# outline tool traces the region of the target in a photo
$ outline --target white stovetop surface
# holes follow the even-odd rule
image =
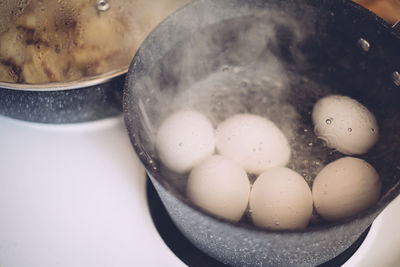
[[[98,267],[167,266],[178,267],[185,266],[168,248],[159,236],[154,226],[146,203],[145,176],[143,169],[132,149],[125,130],[122,118],[118,117],[94,122],[69,125],[47,125],[23,122],[0,116],[0,267]],[[400,218],[400,198],[397,198],[374,223],[365,241],[354,256],[344,265],[348,267],[381,266],[400,266],[400,233],[397,229]]]
[[[84,267],[185,266],[165,245],[155,229],[146,202],[146,180],[144,170],[131,147],[121,117],[83,124],[55,126],[22,122],[0,117],[0,267]]]

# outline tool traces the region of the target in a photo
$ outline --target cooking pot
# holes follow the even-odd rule
[[[384,208],[399,194],[400,112],[400,74],[400,36],[380,18],[354,2],[342,0],[197,0],[170,16],[151,33],[138,50],[130,66],[125,83],[123,104],[126,124],[131,141],[171,218],[183,234],[196,246],[207,254],[223,263],[236,266],[314,266],[325,262],[343,252],[361,235]],[[302,143],[299,150],[293,151],[293,158],[299,158],[301,163],[291,162],[289,166],[303,175],[309,185],[321,167],[342,156],[339,152],[322,153],[326,148],[323,143],[314,136],[311,115],[312,107],[318,99],[329,94],[338,94],[350,96],[365,105],[375,115],[380,127],[380,138],[376,146],[362,157],[374,166],[379,173],[382,184],[381,198],[374,206],[351,218],[336,222],[324,222],[317,218],[304,230],[290,231],[275,231],[254,227],[246,216],[237,223],[227,221],[202,210],[190,202],[185,195],[186,176],[173,173],[164,168],[157,156],[154,141],[158,126],[168,113],[177,108],[188,107],[197,109],[209,116],[214,124],[233,114],[246,112],[265,115],[282,127],[294,129],[292,141]],[[294,120],[285,123],[287,116]],[[320,168],[315,167],[317,157]]]
[[[23,120],[48,123],[68,123],[94,120],[120,114],[122,110],[121,104],[123,83],[129,64],[141,42],[156,25],[175,9],[187,2],[187,0],[155,1],[146,1],[142,0],[128,1],[97,0],[87,1],[82,0],[70,1],[33,0],[31,1],[0,1],[0,8],[0,88],[0,114]]]

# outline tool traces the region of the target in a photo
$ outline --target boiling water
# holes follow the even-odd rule
[[[315,53],[308,46],[310,40],[314,40],[313,29],[306,27],[308,33],[302,33],[294,19],[262,14],[263,21],[256,17],[245,17],[214,25],[179,44],[158,63],[150,76],[140,84],[147,90],[141,90],[139,104],[145,130],[143,141],[148,152],[149,165],[167,179],[169,184],[184,197],[187,175],[175,174],[163,166],[157,157],[154,145],[154,140],[159,124],[173,111],[184,108],[194,108],[207,116],[215,127],[222,121],[235,114],[242,113],[250,113],[262,116],[274,122],[281,130],[289,141],[291,149],[291,159],[287,166],[302,175],[310,186],[320,170],[329,163],[345,155],[326,147],[324,143],[316,137],[311,117],[312,109],[317,100],[329,94],[347,95],[361,102],[375,114],[380,128],[380,140],[367,154],[359,156],[376,168],[381,178],[383,195],[396,184],[400,176],[400,165],[395,160],[399,158],[400,144],[400,124],[398,107],[389,97],[386,101],[370,92],[365,92],[360,88],[351,87],[352,83],[337,80],[331,73],[351,71],[340,65],[340,70],[322,61],[313,62]],[[319,223],[318,217],[314,217],[312,223]],[[245,215],[243,219],[247,224],[249,218]],[[253,183],[256,177],[251,176],[250,179]]]
[[[311,187],[313,180],[321,169],[329,162],[334,160],[341,156],[338,152],[328,149],[324,143],[315,136],[311,116],[313,104],[320,98],[331,93],[330,89],[299,75],[285,72],[278,64],[272,64],[257,63],[244,67],[223,65],[219,70],[188,88],[179,92],[164,109],[163,113],[168,114],[179,109],[192,108],[201,112],[208,117],[215,127],[224,120],[235,114],[244,113],[257,114],[270,120],[278,126],[288,139],[291,149],[291,158],[287,167],[292,169],[301,174]],[[187,175],[178,175],[169,171],[163,166],[160,172],[184,195]],[[255,180],[256,176],[250,175],[251,184]],[[270,60],[275,61],[275,57],[271,56]],[[290,74],[290,82],[286,77]],[[245,217],[245,222],[249,219]]]

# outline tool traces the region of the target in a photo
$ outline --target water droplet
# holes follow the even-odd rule
[[[352,132],[352,128],[348,128],[348,132]]]
[[[279,226],[279,222],[276,222],[275,225],[278,226]]]
[[[308,132],[308,129],[305,129],[302,131],[307,132]]]
[[[149,160],[149,164],[153,164],[155,162],[153,160]]]
[[[331,118],[330,118],[325,121],[326,123],[326,124],[330,125],[331,124],[333,119]]]
[[[110,7],[110,3],[109,5],[108,1],[104,0],[98,0],[97,3],[97,10],[100,11],[107,11]]]
[[[308,143],[308,146],[311,146],[309,147],[313,146],[313,143]]]
[[[373,128],[371,128],[371,132],[375,132],[375,129]]]

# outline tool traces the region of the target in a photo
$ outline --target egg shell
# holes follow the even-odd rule
[[[379,176],[373,166],[361,159],[350,157],[344,157],[332,162],[323,168],[314,180],[312,191],[314,201],[314,205],[318,213],[327,220],[334,221],[345,219],[358,214],[369,207],[375,204],[379,198],[381,187]]]
[[[193,168],[189,176],[187,184],[187,196],[192,202],[208,212],[231,221],[239,221],[247,208],[250,189],[250,183],[247,175],[244,169],[230,159],[220,155],[214,155],[207,159],[197,166]]]
[[[185,173],[190,171],[194,166],[213,154],[215,149],[214,128],[208,119],[202,114],[194,110],[185,109],[174,112],[164,120],[158,130],[156,140],[156,147],[158,155],[162,163],[171,170],[180,173]]]
[[[260,116],[252,114],[237,114],[220,123],[217,127],[215,135],[217,152],[233,160],[242,166],[248,172],[254,174],[259,174],[268,168],[276,166],[285,166],[289,161],[291,152],[287,138],[273,122]]]
[[[357,155],[366,153],[379,139],[379,129],[374,115],[364,106],[357,101],[347,96],[335,95],[329,95],[317,101],[312,112],[312,117],[315,133],[318,137],[326,142],[328,147],[333,148],[346,155]]]
[[[251,212],[251,217],[255,225],[275,230],[296,230],[306,228],[312,216],[313,204],[311,191],[308,185],[302,176],[289,168],[281,167],[276,167],[265,170],[256,180],[253,185],[251,190],[249,203]]]

